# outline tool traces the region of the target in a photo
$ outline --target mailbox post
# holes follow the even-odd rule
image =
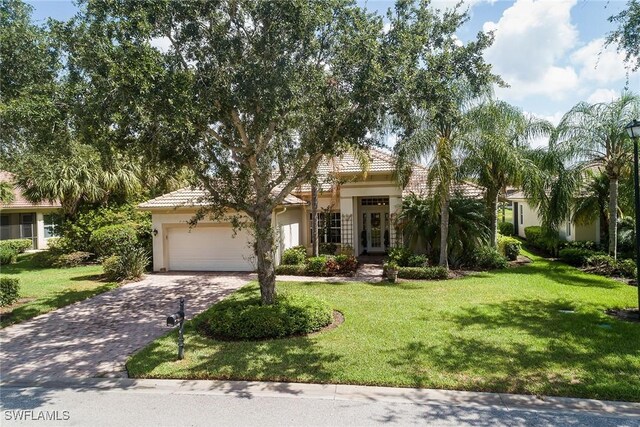
[[[166,322],[168,326],[173,327],[177,325],[179,326],[178,349],[178,359],[181,360],[184,358],[184,323],[185,317],[184,300],[181,296],[179,306],[179,311],[173,314],[168,316]]]

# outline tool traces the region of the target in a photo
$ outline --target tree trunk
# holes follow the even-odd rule
[[[255,235],[256,243],[255,248],[257,259],[258,279],[260,288],[262,304],[266,305],[273,304],[276,298],[275,276],[275,268],[273,255],[274,241],[274,236],[271,222],[272,213],[270,209],[265,209],[257,213],[254,219]]]
[[[311,185],[311,222],[312,224],[311,229],[312,251],[312,256],[317,257],[319,254],[318,223],[318,190],[316,181],[312,178]]]
[[[491,192],[488,196],[489,222],[490,220],[490,233],[491,237],[489,242],[491,247],[496,248],[497,246],[497,235],[498,229],[497,227],[498,217],[497,213],[498,209],[498,194]]]
[[[448,238],[449,218],[449,214],[450,196],[448,190],[442,202],[441,209],[440,245],[440,252],[439,265],[448,269]]]
[[[617,257],[617,212],[618,190],[618,181],[617,177],[609,177],[610,180],[609,203],[609,254],[616,259]]]

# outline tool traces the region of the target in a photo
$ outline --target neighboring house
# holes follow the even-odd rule
[[[515,234],[521,237],[525,237],[524,228],[531,226],[541,226],[542,222],[536,209],[529,204],[527,199],[521,190],[508,195],[507,200],[511,201],[513,206],[513,217]],[[569,219],[560,225],[559,231],[560,237],[569,241],[594,241],[600,244],[600,219],[588,224],[577,223]]]
[[[378,150],[371,150],[369,167],[365,175],[360,163],[354,156],[348,155],[330,162],[325,161],[317,168],[320,184],[319,204],[319,243],[334,243],[339,247],[355,254],[368,253],[383,253],[400,240],[394,225],[394,219],[401,207],[403,196],[412,193],[425,195],[427,188],[425,183],[427,170],[417,164],[407,188],[401,188],[393,178],[395,168],[393,156]],[[152,213],[154,271],[196,270],[201,271],[250,271],[255,269],[253,248],[251,242],[250,230],[241,229],[234,235],[231,224],[202,220],[193,229],[187,224],[200,205],[199,199],[205,194],[202,190],[182,189],[142,203],[139,208]],[[300,245],[311,248],[311,185],[305,184],[292,192],[279,207],[273,211],[272,221],[277,237],[276,255],[277,264],[284,249]],[[456,186],[456,191],[470,197],[481,197],[484,191],[480,188],[470,183]]]
[[[56,237],[56,225],[61,206],[58,202],[53,203],[49,202],[31,203],[24,198],[19,188],[14,186],[13,190],[14,198],[12,202],[8,204],[4,204],[0,203],[0,240],[17,239],[31,239],[33,243],[32,249],[47,249],[47,240],[52,237]],[[8,172],[0,171],[0,181],[5,182],[13,182],[13,175]]]

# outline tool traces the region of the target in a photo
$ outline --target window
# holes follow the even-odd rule
[[[388,206],[389,204],[389,198],[385,197],[375,197],[373,198],[362,198],[361,201],[361,205],[364,206]]]
[[[44,238],[58,237],[59,217],[56,215],[50,214],[48,215],[44,215]]]
[[[571,236],[571,223],[569,219],[567,219],[566,224],[566,236]]]
[[[524,221],[523,208],[521,205],[520,210],[520,224],[523,225]]]
[[[0,239],[4,240],[6,239],[10,239],[11,237],[11,232],[9,219],[9,215],[0,215]]]
[[[341,216],[340,212],[333,212],[328,214],[322,213],[318,213],[318,234],[320,243],[341,243]],[[310,226],[310,236],[312,236],[311,228],[312,220],[313,222],[312,214],[309,214]]]

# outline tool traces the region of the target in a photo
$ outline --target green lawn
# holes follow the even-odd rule
[[[1,313],[0,327],[5,327],[12,324],[21,322],[39,315],[90,297],[114,288],[118,285],[101,281],[102,267],[98,265],[85,266],[70,268],[37,268],[31,260],[32,254],[22,254],[19,258],[17,263],[1,267],[1,275],[20,278],[20,298],[29,300],[25,303],[2,309]]]
[[[186,329],[186,359],[176,362],[176,332],[159,339],[130,359],[127,365],[131,376],[145,378],[180,378],[235,379],[383,385],[569,396],[640,401],[640,325],[618,321],[603,314],[605,308],[634,306],[637,289],[602,277],[586,274],[566,265],[531,256],[536,262],[527,266],[487,273],[450,281],[390,284],[344,283],[279,283],[279,288],[301,291],[322,297],[345,315],[345,323],[336,329],[315,336],[254,342],[220,342],[197,335],[190,324]],[[239,292],[255,292],[257,286],[253,283]],[[562,313],[563,309],[573,309],[576,313]]]

